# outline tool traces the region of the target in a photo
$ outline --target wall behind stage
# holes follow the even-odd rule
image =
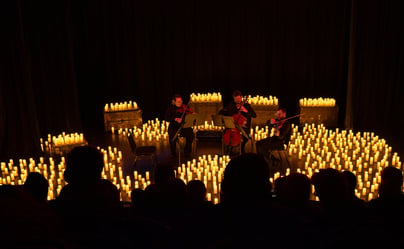
[[[108,0],[68,1],[2,1],[2,23],[7,23],[1,49],[1,80],[0,159],[23,155],[35,155],[39,150],[39,138],[51,133],[82,131],[86,134],[103,131],[103,108],[105,103],[134,100],[141,106],[144,120],[158,117],[162,119],[170,98],[175,92],[187,97],[193,92],[222,92],[225,102],[231,99],[231,92],[238,88],[245,94],[274,95],[280,99],[280,104],[287,107],[290,115],[295,115],[297,100],[302,97],[335,97],[340,108],[339,125],[345,127],[346,113],[348,126],[357,130],[373,130],[397,145],[404,135],[397,135],[403,125],[402,110],[398,103],[402,77],[402,35],[403,24],[399,9],[399,1],[375,1],[370,4],[354,0],[307,1],[293,0],[216,1],[162,0],[140,1]]]

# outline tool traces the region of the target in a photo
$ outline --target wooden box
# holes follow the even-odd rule
[[[306,123],[310,124],[314,123],[315,124],[324,124],[325,127],[330,128],[337,128],[338,126],[338,106],[330,107],[303,107],[299,106],[299,111],[300,115],[299,120],[300,125],[302,125]]]
[[[134,110],[128,110],[108,111],[104,111],[104,121],[105,131],[110,131],[113,126],[115,130],[117,129],[132,128],[135,126],[140,127],[143,125],[142,114],[142,110],[140,109],[136,109]]]
[[[212,120],[212,115],[218,115],[219,112],[222,108],[223,110],[223,103],[217,102],[202,102],[200,103],[190,103],[189,107],[193,109],[194,112],[204,115],[204,120],[209,122],[209,124]]]
[[[82,141],[84,142],[71,144],[64,145],[54,146],[53,151],[51,151],[51,155],[65,155],[72,149],[79,146],[83,146],[88,145],[87,141]]]
[[[251,124],[253,129],[255,126],[264,127],[268,119],[276,118],[276,112],[278,109],[278,105],[255,105],[251,104],[251,106],[255,112],[256,112],[257,116],[256,118],[252,118]]]

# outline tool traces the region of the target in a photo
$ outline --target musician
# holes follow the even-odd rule
[[[228,104],[225,108],[220,111],[219,110],[219,115],[232,116],[236,118],[237,118],[238,115],[242,115],[241,119],[246,121],[240,125],[247,135],[250,133],[251,123],[251,118],[255,118],[256,114],[250,104],[243,100],[242,92],[238,90],[235,90],[232,95],[233,97],[233,101]],[[244,154],[245,152],[245,145],[248,141],[250,137],[243,136],[241,138],[241,153]]]
[[[284,150],[284,145],[288,145],[290,138],[292,129],[291,128],[291,123],[287,120],[285,120],[286,116],[286,108],[280,107],[276,113],[276,119],[271,119],[266,122],[267,126],[275,128],[274,136],[263,139],[256,142],[256,147],[257,153],[262,155],[267,158],[270,152],[274,150]]]
[[[192,109],[186,106],[183,102],[181,95],[175,94],[172,98],[170,106],[166,109],[165,120],[169,122],[168,131],[171,154],[174,158],[177,154],[176,149],[176,138],[173,142],[173,138],[180,128],[180,132],[178,135],[186,138],[186,142],[184,150],[184,157],[190,157],[191,155],[192,147],[192,143],[194,139],[194,133],[191,127],[186,128],[182,128],[183,123],[185,119],[186,114],[190,114],[194,113]]]

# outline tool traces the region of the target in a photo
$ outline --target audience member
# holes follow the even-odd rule
[[[54,204],[56,210],[62,218],[66,226],[76,239],[80,246],[93,246],[103,248],[113,245],[116,248],[121,246],[119,242],[123,237],[124,233],[119,230],[122,219],[122,208],[120,200],[120,194],[116,186],[109,181],[101,178],[101,174],[104,166],[104,158],[102,152],[96,148],[91,146],[81,146],[73,148],[67,155],[66,160],[66,168],[64,172],[65,179],[68,183],[61,191]]]
[[[43,200],[39,200],[26,190],[24,186],[16,185],[0,185],[0,218],[3,229],[0,235],[1,248],[67,248],[72,245],[69,237],[65,232],[62,224],[60,220],[49,206]]]
[[[399,248],[404,246],[404,239],[402,235],[404,231],[403,225],[404,221],[404,196],[402,192],[403,178],[403,174],[401,170],[393,166],[386,166],[381,172],[381,181],[379,187],[379,192],[377,197],[369,202],[368,206],[370,225],[373,229],[373,234],[376,236],[369,236],[369,240],[373,242],[373,244],[384,248],[391,247]]]
[[[221,200],[218,206],[218,217],[221,217],[222,240],[218,242],[217,247],[240,248],[256,248],[264,245],[268,246],[267,235],[271,234],[276,237],[277,233],[273,228],[274,226],[271,205],[271,184],[269,180],[269,169],[265,158],[261,155],[253,153],[245,153],[231,159],[225,169],[223,179],[221,185]]]
[[[30,172],[27,177],[24,183],[24,189],[28,192],[37,200],[42,202],[46,202],[47,201],[48,191],[49,184],[47,180],[43,175],[38,172]]]
[[[346,170],[342,172],[342,173],[345,178],[347,182],[348,190],[347,188],[348,194],[348,205],[350,206],[351,212],[355,215],[361,215],[364,213],[366,206],[366,202],[358,197],[357,196],[355,192],[357,181],[355,174],[350,171]]]

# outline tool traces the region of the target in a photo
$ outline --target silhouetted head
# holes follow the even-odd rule
[[[315,187],[315,191],[321,202],[327,207],[336,207],[339,205],[344,203],[347,199],[347,195],[348,191],[347,182],[343,174],[339,171],[335,169],[332,168],[320,169],[320,172],[314,173],[311,179],[312,182]]]
[[[286,204],[291,207],[303,207],[309,201],[311,193],[311,182],[309,178],[305,175],[300,173],[292,173],[285,177],[280,189],[282,200]]]
[[[206,197],[206,193],[207,191],[205,185],[201,180],[196,180],[196,179],[188,182],[187,186],[187,190],[189,198],[192,201],[197,201],[202,202],[200,201],[205,201]]]
[[[162,164],[158,164],[154,169],[154,180],[157,185],[165,185],[171,180],[175,178],[175,172],[172,165],[167,163],[160,163]]]
[[[131,191],[131,196],[130,194],[132,205],[133,206],[135,206],[144,205],[145,199],[145,192],[144,190],[140,188],[136,188]]]
[[[347,171],[343,171],[342,173],[344,176],[347,182],[348,190],[350,194],[355,193],[355,189],[357,184],[357,179],[354,173],[346,170]]]
[[[270,197],[271,185],[269,181],[269,169],[266,161],[263,156],[253,153],[245,153],[232,159],[225,168],[224,175],[221,185],[221,189],[222,193],[221,202],[234,202],[239,200],[243,202],[261,202],[262,200],[266,200]]]
[[[101,175],[104,165],[103,155],[101,151],[94,147],[90,146],[79,146],[74,148],[67,154],[66,161],[66,169],[64,173],[64,178],[68,183],[79,182],[83,182],[101,179]]]
[[[392,166],[388,166],[383,169],[381,173],[381,181],[379,189],[379,194],[380,196],[384,196],[401,195],[403,182],[403,174],[401,170]]]
[[[45,201],[47,200],[48,190],[49,184],[46,178],[41,174],[37,172],[30,172],[27,177],[24,183],[24,189],[28,191],[34,198],[38,200]]]

